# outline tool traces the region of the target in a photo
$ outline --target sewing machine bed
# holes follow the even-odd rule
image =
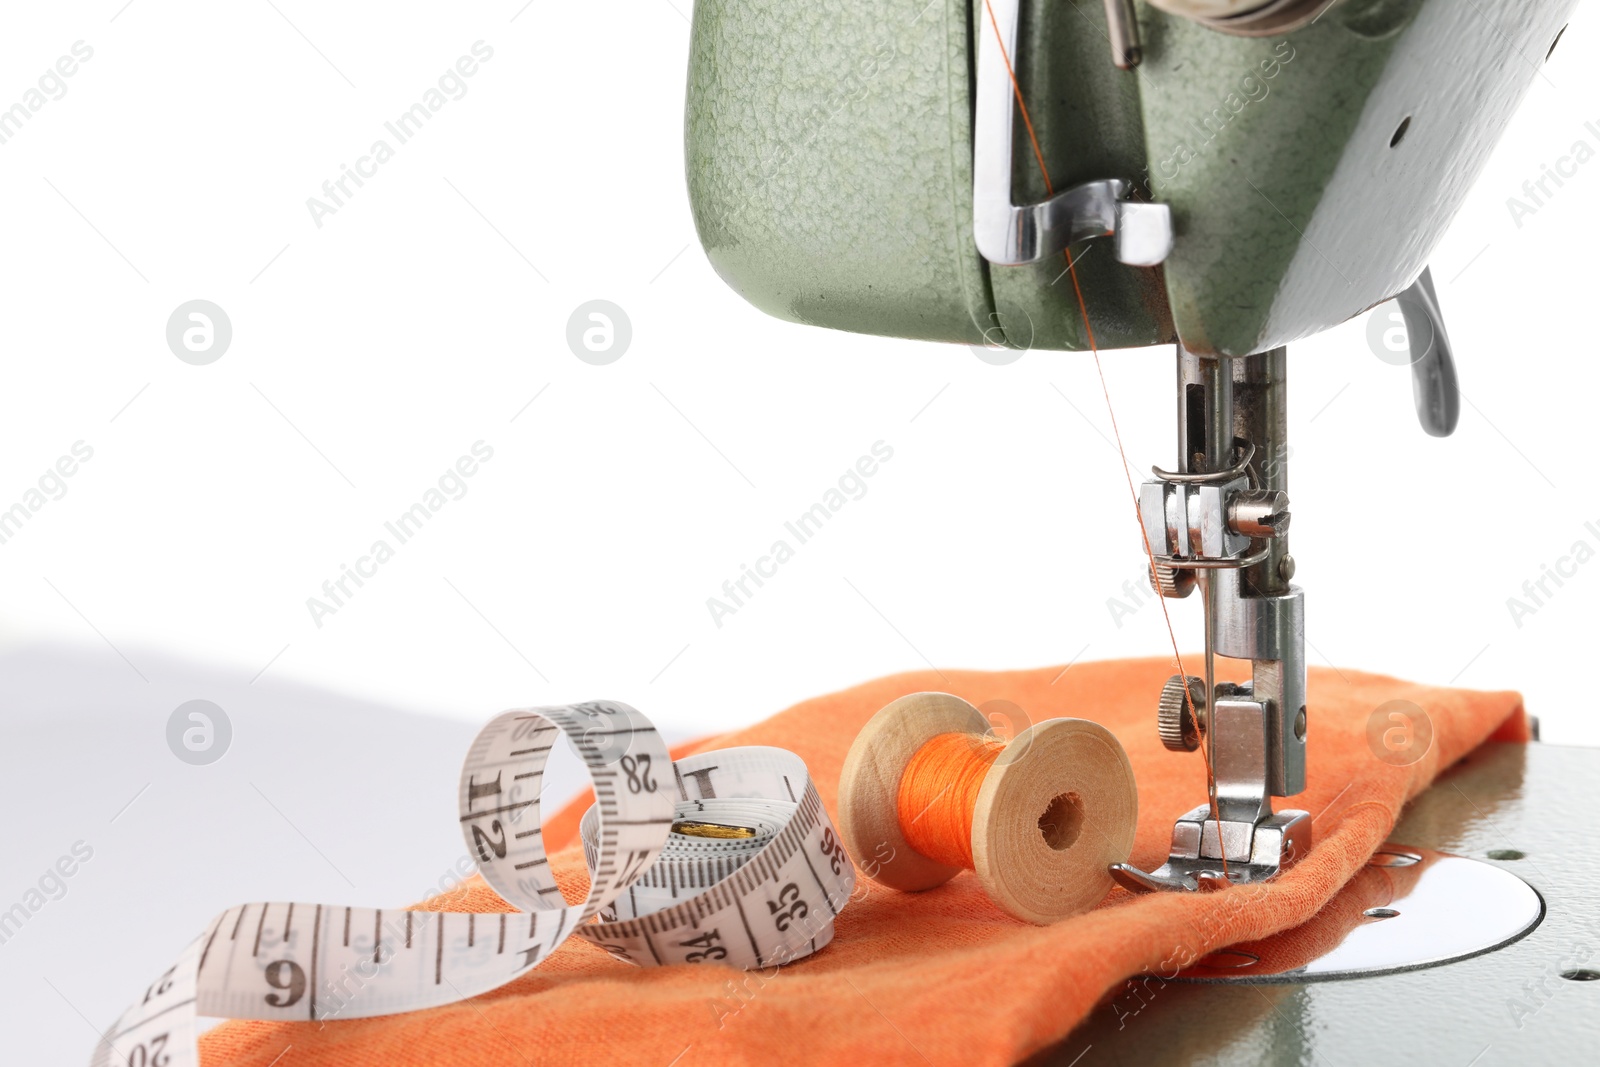
[[[1027,1061],[1033,1067],[1097,1067],[1115,1065],[1455,1064],[1488,1067],[1498,1064],[1572,1064],[1594,1062],[1600,1048],[1600,864],[1588,842],[1589,814],[1600,806],[1600,750],[1537,744],[1487,744],[1461,762],[1408,807],[1390,840],[1493,862],[1526,879],[1545,900],[1545,918],[1529,935],[1499,950],[1442,966],[1349,980],[1255,984],[1145,983],[1139,996],[1120,986],[1063,1042]]]

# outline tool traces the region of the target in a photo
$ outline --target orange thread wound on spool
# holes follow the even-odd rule
[[[901,775],[897,793],[897,812],[901,833],[916,852],[945,866],[973,869],[975,865],[972,847],[973,818],[977,800],[988,772],[1004,748],[1006,743],[977,735],[948,732],[935,736],[914,753]]]

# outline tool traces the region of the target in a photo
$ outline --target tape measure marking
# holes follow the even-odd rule
[[[800,758],[781,749],[752,747],[691,756],[675,764],[680,789],[679,816],[758,827],[755,838],[709,839],[675,834],[662,856],[606,913],[607,922],[578,932],[618,958],[632,962],[647,957],[658,962],[703,962],[707,957],[745,969],[796,960],[825,946],[832,938],[832,921],[854,889],[854,870]],[[597,848],[593,810],[579,824],[587,856]],[[743,942],[734,942],[723,930],[743,930]],[[794,799],[794,781],[804,783],[798,802]],[[683,890],[697,891],[690,900],[679,900]],[[691,782],[699,796],[689,797]]]
[[[619,959],[642,964],[717,962],[744,968],[789,962],[824,947],[833,937],[833,919],[854,888],[854,872],[800,758],[777,748],[726,749],[673,763],[653,725],[635,709],[612,701],[506,712],[491,720],[473,741],[461,771],[458,800],[463,840],[487,883],[518,912],[485,914],[286,903],[249,903],[219,914],[102,1038],[91,1061],[93,1067],[197,1067],[196,1015],[289,1021],[368,1017],[448,1004],[497,988],[538,965],[570,935],[590,941]],[[571,904],[561,895],[542,845],[539,790],[546,761],[558,735],[565,735],[590,773],[596,800],[579,822],[591,887],[581,903]],[[753,837],[713,838],[671,832],[684,814],[702,822],[750,827]]]

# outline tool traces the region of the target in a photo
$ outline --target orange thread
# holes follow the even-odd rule
[[[1076,264],[1068,248],[1063,252],[1106,404],[1132,504],[1135,517],[1154,580],[1156,567],[1152,547],[1144,527],[1126,453],[1120,434],[1085,300],[1076,270]],[[990,1],[984,0],[986,10],[1039,168],[1048,194],[1054,196],[1053,185],[1016,75]],[[1165,598],[1158,596],[1179,674],[1187,677]],[[1208,797],[1213,820],[1221,823],[1214,787],[1214,776],[1209,759],[1208,744],[1202,743],[1199,747],[1211,786]],[[1202,721],[1186,685],[1185,694],[1191,715],[1197,722]],[[1221,863],[1224,876],[1228,875],[1228,861],[1224,854]]]
[[[897,791],[897,814],[902,835],[917,853],[947,866],[973,870],[972,825],[977,800],[988,772],[1006,745],[979,735],[947,733],[933,737],[912,755],[902,774]]]

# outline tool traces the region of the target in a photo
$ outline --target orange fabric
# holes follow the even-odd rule
[[[1043,928],[1012,919],[987,900],[970,872],[924,894],[902,894],[862,879],[855,899],[839,918],[835,942],[817,955],[780,969],[746,973],[713,966],[636,969],[613,961],[587,943],[570,941],[532,972],[501,989],[466,1002],[407,1015],[313,1025],[230,1021],[202,1038],[203,1063],[279,1067],[590,1062],[602,1048],[607,1062],[657,1065],[918,1062],[959,1065],[1011,1063],[1063,1037],[1111,989],[1140,972],[1167,973],[1220,947],[1251,941],[1305,922],[1355,876],[1392,827],[1403,803],[1485,739],[1526,740],[1527,726],[1519,695],[1435,688],[1357,672],[1312,668],[1309,681],[1309,783],[1305,794],[1279,805],[1313,812],[1316,843],[1309,857],[1273,883],[1206,894],[1112,895],[1092,913]],[[1171,661],[1149,658],[1007,673],[921,672],[889,677],[803,703],[754,726],[697,744],[696,750],[751,744],[782,745],[804,757],[831,812],[836,810],[837,774],[858,728],[885,703],[906,693],[942,689],[974,702],[1010,700],[1036,721],[1058,716],[1089,717],[1114,731],[1127,749],[1140,787],[1140,817],[1133,862],[1147,870],[1164,860],[1173,819],[1205,798],[1200,756],[1170,754],[1158,743],[1154,702]],[[1368,718],[1379,705],[1399,698],[1423,707],[1433,723],[1433,745],[1419,761],[1401,768],[1377,759],[1368,743]],[[578,806],[551,819],[552,866],[571,898],[587,883],[580,849],[571,840]],[[472,883],[443,906],[480,911],[507,910],[495,893]],[[1220,678],[1238,680],[1240,665],[1225,664]]]

